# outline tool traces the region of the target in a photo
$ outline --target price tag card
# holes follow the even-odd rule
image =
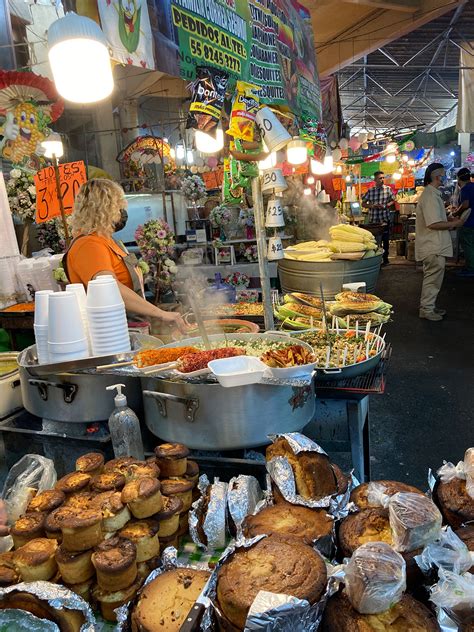
[[[37,172],[34,178],[36,190],[36,223],[40,223],[48,221],[60,215],[60,207],[58,198],[54,168],[51,165]],[[81,185],[87,181],[87,177],[85,165],[83,161],[77,161],[58,165],[59,170],[60,188],[65,214],[68,215],[72,213],[73,205],[75,197]]]

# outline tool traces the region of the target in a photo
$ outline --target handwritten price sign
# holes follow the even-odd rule
[[[37,172],[34,178],[36,190],[36,223],[40,223],[48,221],[60,215],[60,206],[57,192],[54,168],[51,166]],[[68,215],[72,213],[73,205],[75,197],[81,185],[87,181],[86,169],[83,160],[59,165],[60,188],[65,214]]]

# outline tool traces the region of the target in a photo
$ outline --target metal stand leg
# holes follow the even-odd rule
[[[370,480],[370,445],[369,426],[368,397],[365,397],[359,401],[347,401],[347,414],[349,431],[351,447],[352,461],[354,468],[354,473],[360,482],[362,482]]]

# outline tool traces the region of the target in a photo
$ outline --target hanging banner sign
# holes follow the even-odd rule
[[[36,190],[36,216],[35,220],[37,224],[48,221],[60,215],[60,207],[57,193],[55,173],[54,168],[50,166],[39,171],[35,174],[34,179]],[[66,215],[71,214],[75,197],[81,185],[87,181],[86,169],[83,160],[59,165],[59,170],[60,186],[64,209]]]
[[[296,0],[191,0],[150,0],[158,18],[150,21],[155,44],[156,69],[189,81],[195,80],[195,67],[206,65],[226,70],[233,81],[239,79],[259,86],[262,91],[260,102],[288,107],[294,114],[308,113],[321,119],[321,101],[314,46],[314,41],[309,11]]]

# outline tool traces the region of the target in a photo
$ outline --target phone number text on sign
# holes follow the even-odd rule
[[[41,223],[52,219],[60,215],[60,206],[57,192],[54,168],[51,166],[37,172],[34,178],[36,190],[36,223]],[[65,214],[69,216],[72,212],[75,197],[81,185],[87,181],[86,169],[83,160],[59,165],[60,190]]]

